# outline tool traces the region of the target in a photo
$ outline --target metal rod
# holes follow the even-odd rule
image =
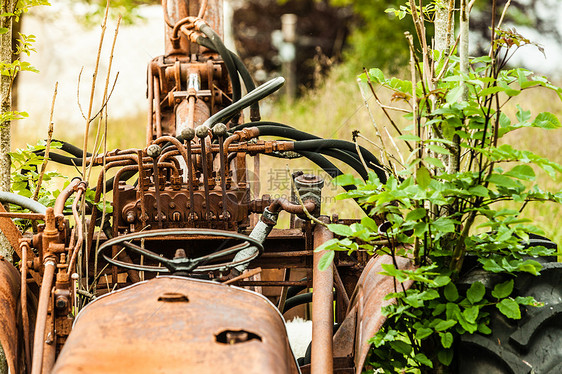
[[[154,77],[154,89],[156,104],[155,112],[156,120],[156,128],[157,138],[162,137],[161,113],[160,90],[159,82],[158,77]]]
[[[326,252],[325,251],[314,252],[313,259],[313,287],[312,334],[311,357],[311,374],[333,374],[333,324],[334,320],[333,303],[333,262],[323,271],[319,271],[320,260]],[[327,229],[324,225],[317,224],[314,230],[314,247],[317,248],[327,241],[333,238],[333,233]],[[330,221],[325,217],[319,218],[326,223]]]
[[[0,217],[15,218],[33,220],[44,220],[45,216],[44,214],[40,213],[31,213],[11,212],[0,212]]]
[[[30,338],[29,317],[27,307],[27,251],[29,247],[28,242],[22,242],[20,246],[22,255],[21,260],[21,291],[20,298],[21,296],[22,319],[24,339],[24,349],[27,369],[31,368],[31,362],[32,364],[31,355]]]
[[[42,371],[42,367],[45,338],[45,331],[52,284],[56,267],[55,261],[51,258],[47,258],[44,264],[44,271],[43,280],[41,286],[37,312],[37,318],[35,328],[33,350],[32,369],[30,374],[40,374]]]
[[[208,184],[209,179],[207,161],[208,163],[205,143],[207,138],[200,138],[201,152],[201,157],[203,173],[203,181],[205,197],[205,215],[204,219],[211,219],[210,214],[210,210],[209,187],[209,182]]]
[[[194,175],[193,170],[193,165],[191,144],[191,140],[186,140],[187,153],[187,157],[186,161],[188,172],[188,178],[189,202],[189,209],[190,211],[188,221],[195,220],[194,213],[194,206],[193,208],[194,200],[194,193],[193,189],[194,189],[193,185],[194,181],[193,176]]]
[[[219,145],[220,173],[221,182],[222,198],[222,219],[228,220],[227,201],[226,176],[226,163],[224,151],[223,146],[224,148],[223,140],[224,142],[224,137],[219,135],[218,141]]]
[[[148,66],[148,73],[147,71],[148,76],[147,80],[148,84],[148,102],[149,106],[148,111],[147,139],[147,145],[152,143],[154,132],[153,126],[154,114],[154,107],[153,109],[154,101],[154,80],[152,70],[152,66],[151,62]]]

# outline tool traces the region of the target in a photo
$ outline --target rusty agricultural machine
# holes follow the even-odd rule
[[[87,220],[80,219],[80,203],[88,186],[79,177],[72,180],[51,209],[10,194],[2,199],[31,209],[32,213],[0,213],[0,226],[14,248],[20,270],[4,259],[0,259],[0,339],[11,373],[209,372],[300,373],[361,372],[369,347],[367,341],[385,320],[379,310],[386,291],[391,289],[392,280],[380,275],[380,264],[388,259],[370,259],[364,254],[337,253],[332,265],[322,272],[317,268],[323,253],[313,250],[334,236],[325,227],[306,218],[309,213],[324,222],[354,222],[320,215],[323,178],[298,172],[293,175],[294,199],[252,197],[252,183],[247,177],[249,166],[259,166],[259,155],[308,158],[334,177],[342,172],[324,156],[335,157],[365,177],[366,173],[354,144],[340,140],[326,140],[288,126],[260,120],[259,101],[279,89],[285,80],[279,77],[256,88],[242,61],[222,44],[222,0],[176,0],[162,2],[166,31],[166,53],[148,63],[148,98],[150,106],[145,148],[112,151],[102,155],[90,155],[85,162],[103,167],[95,188],[95,203],[100,201],[104,190],[112,203],[112,213],[105,213],[91,203]],[[299,303],[311,303],[300,313],[313,321],[312,343],[306,357],[295,358],[289,345],[282,312]],[[82,165],[82,151],[64,142],[62,147],[69,155],[51,154],[52,161]],[[22,236],[10,218],[37,220],[36,231]],[[386,179],[374,155],[361,148],[362,158],[381,180]],[[279,213],[292,215],[289,229],[274,229]],[[250,107],[250,122],[244,121],[241,110]],[[276,137],[281,140],[260,140],[260,136]]]

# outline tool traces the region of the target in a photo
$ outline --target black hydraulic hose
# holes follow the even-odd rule
[[[326,148],[332,148],[340,152],[346,152],[360,162],[355,144],[344,140],[328,139],[323,139],[319,137],[294,128],[287,125],[275,122],[262,121],[260,122],[253,122],[247,123],[233,127],[230,131],[240,130],[247,127],[258,127],[260,130],[260,135],[267,136],[267,135],[284,137],[300,141],[295,142],[295,151],[298,151],[297,146],[299,142],[298,149],[321,151]],[[386,176],[381,164],[375,156],[363,147],[360,146],[361,153],[370,169],[374,170],[382,183],[386,183]],[[360,170],[365,170],[362,166]],[[333,157],[339,158],[334,155]]]
[[[294,149],[297,153],[302,150],[318,152],[324,149],[334,148],[335,149],[345,150],[351,152],[357,153],[356,146],[354,143],[342,140],[330,139],[322,139],[316,140],[306,140],[294,142]],[[382,166],[376,157],[370,152],[363,147],[359,147],[362,155],[366,162],[373,164],[368,166],[375,171],[381,183],[386,183],[386,175]]]
[[[62,164],[72,166],[82,166],[82,157],[71,157],[52,152],[50,152],[49,155],[49,160]],[[40,155],[44,155],[44,152],[40,152],[42,153],[37,153]]]
[[[76,157],[82,157],[83,155],[83,150],[76,146],[67,142],[55,139],[52,139],[52,142],[56,142],[61,143],[61,147],[56,149],[59,149],[72,155]],[[34,152],[39,155],[44,156],[45,152],[44,150],[39,150]],[[89,157],[93,154],[87,152],[87,157]]]
[[[367,172],[361,162],[356,152],[350,152],[349,151],[334,148],[330,149],[322,149],[318,152],[328,156],[333,157],[345,163],[350,166],[365,180],[368,178]],[[321,138],[290,127],[269,126],[259,126],[260,136],[276,136],[283,137],[299,141],[302,140],[308,140],[321,139]]]
[[[249,122],[237,125],[229,129],[229,132],[232,132],[240,130],[249,127],[274,126],[276,127],[283,128],[287,128],[294,129],[298,131],[300,131],[289,125],[284,124],[282,123],[271,121],[252,121],[254,122]],[[303,132],[304,133],[314,137],[317,137],[314,135]]]
[[[308,292],[310,293],[306,293],[298,295],[288,298],[287,299],[283,308],[282,313],[284,313],[295,307],[303,304],[307,304],[311,302],[312,302],[312,296],[313,296],[312,292]]]
[[[313,294],[314,293],[311,292],[307,293],[301,294],[288,298],[287,299],[283,308],[282,313],[284,313],[297,306],[309,303],[311,303]],[[334,290],[334,297],[336,293]]]
[[[321,154],[335,158],[351,167],[360,175],[363,180],[368,180],[368,172],[363,165],[359,159],[353,155],[349,153],[336,149],[323,149],[318,152]]]
[[[220,122],[224,123],[235,114],[256,102],[268,96],[282,87],[285,82],[285,79],[281,77],[277,77],[263,84],[247,94],[238,101],[232,104],[211,116],[203,123],[210,128]]]
[[[242,61],[235,53],[227,49],[234,63],[237,70],[240,74],[247,92],[253,91],[256,87],[251,75]],[[260,113],[259,102],[256,102],[251,105],[250,119],[253,121],[259,121],[261,117]],[[207,38],[202,36],[198,36],[196,40],[198,44],[210,49],[216,51],[216,49],[212,42]]]
[[[241,130],[241,129],[254,126],[258,127],[261,136],[277,136],[299,141],[306,140],[321,140],[322,138],[280,123],[263,121],[264,122],[255,122],[239,125],[231,129],[231,131]],[[367,172],[361,162],[357,153],[356,148],[352,151],[334,148],[330,149],[321,149],[319,152],[328,156],[333,157],[347,164],[357,171],[364,180],[366,180],[368,176]],[[370,163],[366,165],[371,169],[376,171],[380,168]]]
[[[286,299],[289,299],[295,296],[308,287],[303,285],[299,285],[297,286],[290,286],[287,291]],[[306,276],[305,278],[299,279],[302,281],[307,280]]]
[[[200,27],[200,31],[206,36],[213,45],[215,50],[220,54],[226,66],[232,83],[233,95],[233,102],[239,101],[241,97],[241,89],[240,82],[237,70],[234,62],[229,52],[218,35],[211,27],[206,24],[202,24]]]

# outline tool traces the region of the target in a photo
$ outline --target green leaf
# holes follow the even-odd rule
[[[489,196],[489,190],[485,187],[481,185],[477,185],[479,186],[476,186],[469,188],[468,192],[474,196],[487,197]]]
[[[325,242],[313,250],[316,252],[319,252],[325,250],[332,249],[338,247],[339,240],[335,238],[334,238]],[[103,208],[103,206],[100,206],[100,212]]]
[[[435,327],[434,326],[435,330],[439,332],[444,331],[452,327],[457,324],[457,321],[453,320],[446,320],[439,322]]]
[[[473,283],[472,283],[471,287],[467,290],[467,299],[473,304],[474,304],[482,300],[485,294],[485,287],[481,282],[477,281]]]
[[[508,176],[500,174],[493,174],[488,177],[487,181],[496,185],[496,186],[500,186],[510,188],[517,188],[522,186],[520,183],[514,180]]]
[[[416,174],[416,181],[419,186],[423,189],[426,189],[429,185],[431,181],[431,177],[430,173],[426,167],[422,165],[418,170]]]
[[[333,260],[335,255],[335,252],[330,250],[325,253],[322,257],[319,262],[318,268],[320,271],[324,271],[329,267]]]
[[[438,353],[438,359],[443,365],[448,366],[450,365],[453,359],[453,350],[451,349],[447,349],[443,350],[440,350]]]
[[[480,91],[479,95],[482,97],[483,97],[500,92],[505,90],[504,88],[497,86],[491,86]]]
[[[441,217],[435,221],[431,223],[431,226],[436,230],[442,232],[440,233],[445,233],[454,232],[455,230],[455,221],[445,217]]]
[[[410,355],[412,349],[411,345],[403,341],[397,340],[393,341],[389,343],[392,348],[396,351],[405,355]]]
[[[416,221],[426,216],[426,209],[424,208],[416,208],[408,213],[406,216],[406,220],[409,221]]]
[[[426,366],[433,368],[433,364],[423,353],[419,353],[414,356],[414,360]]]
[[[366,216],[361,219],[361,224],[365,227],[374,232],[378,232],[378,226],[376,223],[372,218]]]
[[[452,345],[454,338],[453,339],[453,334],[450,332],[446,332],[444,333],[440,333],[441,343],[444,348],[450,348]]]
[[[349,226],[341,224],[328,224],[327,226],[330,231],[337,235],[342,236],[351,236],[353,233],[352,229]]]
[[[540,112],[535,119],[532,124],[533,126],[545,129],[556,129],[561,127],[561,124],[559,120],[554,114],[547,112]]]
[[[451,282],[451,278],[449,276],[443,275],[438,275],[434,280],[434,285],[437,287],[442,287],[450,283]]]
[[[422,160],[426,163],[429,164],[438,168],[444,168],[445,166],[441,160],[437,158],[431,157],[426,157]]]
[[[532,167],[528,165],[518,165],[514,167],[509,171],[504,174],[515,178],[523,180],[532,181],[534,180],[536,176],[534,171]]]
[[[408,141],[421,141],[421,138],[418,136],[410,134],[404,134],[397,137],[397,138],[401,140]]]
[[[479,314],[479,306],[473,306],[465,309],[462,313],[467,322],[473,323],[477,321],[476,320]]]
[[[332,184],[333,183],[340,186],[345,186],[352,185],[356,184],[356,181],[353,175],[345,174],[341,174],[332,180]]]
[[[376,68],[371,68],[369,71],[369,75],[371,79],[376,81],[379,83],[383,83],[385,80],[384,74],[380,69]]]
[[[495,286],[492,292],[492,296],[496,297],[497,299],[501,299],[506,297],[510,295],[513,290],[514,284],[514,282],[512,278],[511,280],[498,284]]]
[[[482,323],[483,324],[479,324],[477,330],[481,333],[487,335],[491,334],[492,330],[486,325]]]
[[[433,332],[434,331],[430,328],[422,328],[424,327],[417,329],[416,334],[416,339],[422,340],[427,337],[430,336]]]
[[[444,290],[444,294],[447,300],[453,302],[457,300],[459,296],[458,291],[454,283],[450,283],[445,286]]]
[[[511,299],[503,299],[501,302],[496,305],[499,310],[503,314],[507,317],[513,319],[520,319],[521,317],[521,312],[520,310],[519,305],[515,300]]]
[[[445,148],[444,147],[433,144],[430,144],[426,146],[428,149],[436,153],[448,155],[452,154]]]

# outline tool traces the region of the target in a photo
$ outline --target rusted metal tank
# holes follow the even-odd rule
[[[176,277],[160,277],[113,292],[101,297],[91,303],[77,316],[73,330],[60,355],[54,368],[54,373],[220,373],[298,373],[297,365],[290,349],[283,319],[278,310],[264,297],[256,293],[236,287],[222,285],[214,282]]]

